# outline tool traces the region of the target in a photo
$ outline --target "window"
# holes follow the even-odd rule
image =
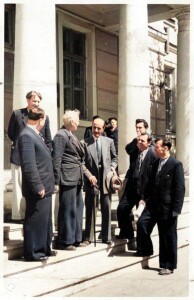
[[[13,48],[14,46],[14,6],[10,5],[5,5],[5,10],[4,27],[4,38],[5,46]]]
[[[76,109],[80,110],[80,118],[86,118],[86,86],[85,81],[86,75],[86,66],[85,43],[85,34],[63,27],[63,77],[64,99],[64,109]]]

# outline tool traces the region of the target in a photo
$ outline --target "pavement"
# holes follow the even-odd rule
[[[166,276],[158,275],[159,268],[158,267],[158,256],[153,258],[149,260],[149,269],[142,269],[140,264],[128,267],[121,272],[115,272],[112,276],[108,276],[108,278],[104,278],[101,283],[97,285],[75,294],[69,297],[189,297],[189,265],[188,261],[189,253],[189,246],[184,247],[179,249],[178,254],[179,258],[177,271],[176,269],[173,274]]]
[[[133,257],[134,250],[132,243],[128,244],[126,240],[116,240],[114,235],[118,234],[117,221],[112,220],[112,235],[114,243],[110,247],[102,243],[98,236],[96,247],[92,244],[87,247],[79,248],[75,251],[69,251],[59,250],[57,257],[50,257],[48,261],[44,262],[26,262],[21,257],[9,259],[7,251],[6,245],[15,241],[17,231],[17,241],[19,240],[18,229],[12,231],[10,238],[12,240],[5,241],[3,257],[3,284],[1,290],[1,298],[13,297],[19,299],[35,297],[45,297],[49,299],[69,297],[137,297],[174,297],[179,297],[179,299],[194,299],[193,287],[193,281],[190,277],[189,261],[189,198],[186,196],[182,213],[179,217],[178,222],[178,268],[173,274],[166,276],[162,276],[158,275],[158,236],[157,227],[153,230],[152,237],[154,248],[154,254],[149,260],[149,270],[142,269],[142,265],[145,261],[140,257]],[[97,221],[97,229],[100,228],[101,219],[99,211]],[[116,200],[113,207],[117,205]],[[20,242],[22,245],[22,236],[21,238]]]

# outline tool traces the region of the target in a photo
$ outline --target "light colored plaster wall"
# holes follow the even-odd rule
[[[97,86],[97,104],[98,114],[104,119],[111,117],[117,117],[118,105],[118,50],[117,37],[108,33],[96,29],[96,74],[97,82],[96,80]]]

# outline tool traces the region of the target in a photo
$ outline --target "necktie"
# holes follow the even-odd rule
[[[139,157],[139,161],[138,170],[140,171],[141,166],[143,159],[143,152],[140,152]]]
[[[97,138],[96,141],[96,150],[97,152],[98,164],[102,163],[101,162],[101,152],[99,142]]]
[[[40,132],[39,135],[44,142],[45,142],[45,141],[42,134]]]
[[[165,162],[164,158],[163,160],[162,158],[159,163],[157,174],[157,177],[160,172]]]
[[[157,172],[156,177],[156,184],[160,183],[159,182],[159,181],[161,170],[165,162],[164,158],[163,160],[162,158],[159,163]]]

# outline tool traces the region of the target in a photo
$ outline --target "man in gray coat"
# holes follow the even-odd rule
[[[115,148],[113,140],[107,137],[102,136],[104,129],[104,120],[98,118],[93,121],[92,126],[92,136],[82,141],[81,142],[84,148],[85,156],[85,166],[89,171],[96,179],[96,185],[92,184],[85,176],[85,192],[86,220],[85,243],[90,244],[93,239],[94,233],[92,229],[93,209],[95,194],[99,188],[100,200],[102,219],[102,228],[101,232],[102,238],[102,242],[108,244],[112,244],[111,237],[111,194],[107,185],[107,176],[109,172],[117,167],[117,157]]]
[[[56,255],[56,252],[51,250],[52,232],[51,205],[51,201],[54,190],[54,177],[51,153],[46,145],[44,140],[40,134],[40,131],[44,125],[46,117],[44,111],[39,108],[35,108],[29,111],[27,125],[20,134],[18,142],[22,175],[22,193],[26,201],[26,209],[24,223],[24,258],[28,261],[39,261],[46,260],[50,256]]]

